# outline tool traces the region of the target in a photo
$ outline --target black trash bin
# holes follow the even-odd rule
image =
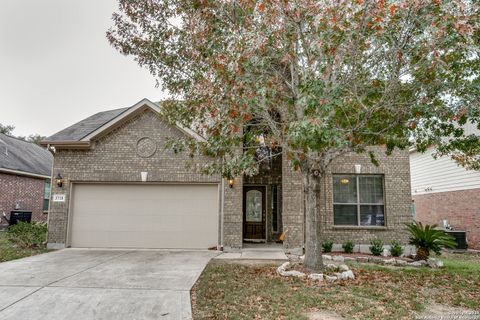
[[[32,218],[32,211],[19,210],[15,210],[10,213],[9,225],[14,225],[19,221],[30,223]]]

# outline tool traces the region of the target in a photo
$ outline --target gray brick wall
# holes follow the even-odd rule
[[[54,174],[60,173],[66,179],[62,189],[58,188],[53,182],[52,187],[52,194],[66,194],[66,202],[52,202],[50,208],[48,242],[51,247],[62,247],[66,242],[69,200],[71,185],[76,182],[141,182],[141,171],[148,171],[148,182],[185,182],[218,183],[221,179],[217,176],[205,176],[200,171],[201,167],[210,160],[202,157],[192,160],[186,153],[178,154],[164,148],[167,137],[173,137],[185,134],[176,128],[172,128],[163,123],[156,114],[148,110],[141,113],[106,135],[95,140],[90,150],[64,150],[60,149],[55,153],[53,170]],[[137,153],[137,141],[144,137],[149,137],[156,143],[157,149],[154,155],[150,157],[140,157]]]
[[[411,222],[412,217],[410,208],[411,201],[409,157],[408,150],[397,150],[390,156],[386,156],[383,148],[377,147],[373,149],[380,165],[377,167],[371,163],[369,156],[365,154],[349,154],[338,159],[332,164],[325,178],[325,194],[322,198],[326,201],[324,206],[321,209],[323,223],[321,229],[324,238],[340,244],[350,240],[357,244],[368,244],[371,238],[377,237],[383,240],[386,244],[393,240],[397,240],[406,243],[408,239],[408,235],[405,229],[405,223]],[[343,227],[333,225],[333,185],[332,174],[355,174],[355,164],[361,164],[361,174],[384,174],[385,227]]]
[[[236,251],[243,247],[243,211],[242,207],[243,205],[242,201],[243,193],[243,177],[236,177],[232,188],[229,187],[228,183],[225,183],[224,206],[224,226],[223,235],[224,241],[223,243],[225,251]]]
[[[282,189],[283,193],[282,204],[282,213],[283,229],[286,234],[284,244],[284,248],[287,252],[298,253],[302,250],[304,242],[304,208],[303,185],[302,176],[300,172],[292,169],[289,161],[285,155],[282,159]]]
[[[350,153],[333,161],[323,180],[320,209],[321,237],[326,240],[330,240],[337,244],[341,244],[347,241],[352,241],[358,245],[368,245],[371,238],[381,238],[387,245],[394,239],[406,244],[408,240],[408,235],[405,229],[405,223],[411,222],[411,213],[410,208],[411,202],[409,156],[407,150],[396,150],[392,155],[387,156],[383,147],[373,147],[372,149],[380,163],[378,167],[372,164],[370,158],[367,154]],[[361,164],[361,174],[379,174],[384,175],[385,227],[341,226],[334,226],[333,219],[333,174],[355,174],[355,164]],[[282,182],[283,188],[283,228],[288,230],[284,244],[285,251],[300,253],[303,248],[304,240],[304,204],[302,178],[300,172],[292,170],[288,160],[284,159],[283,164],[283,178]]]
[[[93,141],[90,150],[73,150],[59,149],[55,155],[53,174],[61,173],[65,180],[62,190],[52,183],[52,194],[66,194],[66,202],[52,202],[50,207],[48,240],[50,247],[61,247],[67,242],[67,232],[69,199],[72,182],[141,182],[140,172],[148,171],[148,182],[171,182],[220,183],[219,176],[206,176],[200,173],[200,168],[210,159],[202,157],[191,160],[187,154],[175,154],[170,150],[164,150],[164,144],[167,137],[183,135],[178,129],[168,127],[151,111],[143,111],[108,134]],[[367,155],[350,154],[335,160],[326,176],[325,185],[324,204],[321,209],[323,222],[321,227],[322,237],[340,243],[350,240],[358,244],[365,244],[373,237],[379,237],[388,242],[394,238],[405,242],[407,238],[403,224],[410,221],[410,184],[409,157],[407,151],[397,151],[390,157],[385,156],[381,148],[374,148],[381,166],[374,167]],[[224,183],[223,230],[223,244],[226,251],[242,248],[242,225],[243,215],[242,200],[244,184],[264,183],[278,183],[282,194],[281,214],[283,230],[287,230],[284,248],[291,252],[301,252],[304,241],[304,207],[302,177],[300,172],[292,170],[286,157],[282,157],[281,167],[282,179],[261,177],[236,177],[233,188]],[[362,164],[362,173],[385,174],[386,228],[338,227],[333,226],[333,206],[332,173],[354,173],[354,164]],[[144,137],[150,137],[158,148],[152,157],[142,157],[137,154],[137,142]],[[280,165],[274,169],[280,171]]]

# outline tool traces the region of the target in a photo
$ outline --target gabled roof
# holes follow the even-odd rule
[[[90,144],[90,140],[99,135],[117,126],[122,120],[148,108],[158,113],[160,112],[160,105],[147,99],[143,99],[131,107],[130,107],[111,110],[98,113],[76,123],[47,138],[40,143],[43,145],[51,145],[57,147],[79,147],[88,148]],[[180,130],[196,139],[203,139],[198,134],[187,128],[177,126]]]
[[[78,141],[108,122],[115,118],[130,108],[129,107],[123,108],[106,111],[97,113],[60,131],[49,137],[44,140],[48,141]]]
[[[34,143],[27,142],[20,139],[3,134],[0,134],[0,171],[22,175],[37,176],[47,178],[51,177],[53,158],[52,154],[47,150]]]

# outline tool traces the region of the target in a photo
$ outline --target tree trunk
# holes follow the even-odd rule
[[[305,198],[305,213],[306,217],[305,222],[305,255],[304,266],[316,272],[322,271],[323,267],[321,247],[320,222],[320,189],[321,175],[314,175],[311,170],[306,170],[303,173],[303,179]]]
[[[429,249],[424,247],[420,247],[418,248],[417,248],[415,260],[419,261],[420,260],[427,260],[429,256]]]

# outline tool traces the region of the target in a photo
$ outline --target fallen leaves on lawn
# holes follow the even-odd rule
[[[193,300],[193,311],[195,319],[305,319],[305,310],[309,309],[334,311],[347,319],[412,319],[416,311],[420,311],[423,305],[439,301],[443,304],[457,305],[480,311],[480,275],[474,274],[469,276],[442,269],[436,270],[427,270],[408,268],[389,269],[381,266],[358,266],[354,268],[356,279],[350,281],[330,283],[313,281],[305,279],[278,277],[275,266],[249,266],[230,264],[210,263],[195,286],[192,294]]]

